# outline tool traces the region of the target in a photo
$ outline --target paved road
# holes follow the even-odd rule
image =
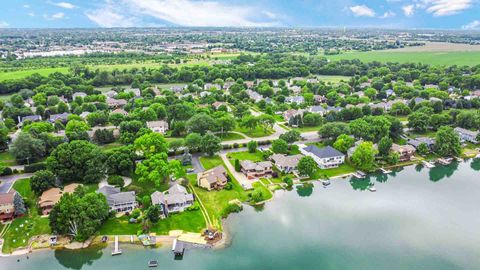
[[[13,175],[5,176],[0,177],[0,194],[7,193],[8,193],[13,185],[17,180],[31,177],[34,174],[32,173],[25,173],[23,174],[17,174]]]

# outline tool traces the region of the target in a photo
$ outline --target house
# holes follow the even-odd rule
[[[174,185],[164,192],[157,191],[151,194],[152,205],[159,205],[161,209],[162,216],[167,217],[171,213],[183,212],[187,208],[194,204],[194,199],[193,195],[188,193],[185,187],[178,184],[174,184]]]
[[[122,192],[121,193],[120,188],[113,187],[107,185],[99,189],[98,192],[103,194],[106,198],[110,209],[110,211],[114,211],[118,213],[131,213],[134,209],[138,207],[138,202],[137,204],[135,193],[134,191]]]
[[[286,97],[285,100],[286,103],[292,103],[301,104],[305,102],[303,101],[305,101],[303,96],[288,96],[290,97]]]
[[[221,90],[222,88],[222,86],[218,84],[206,83],[204,86],[204,90],[213,90],[211,89]]]
[[[128,114],[128,112],[123,109],[119,108],[116,109],[111,112],[112,114],[115,113],[121,114],[125,116],[129,115]]]
[[[247,88],[250,89],[254,87],[255,86],[255,82],[251,81],[245,81],[244,83]]]
[[[394,96],[395,94],[394,90],[390,89],[387,89],[385,92],[385,93],[387,97]]]
[[[81,186],[78,184],[70,184],[66,186],[65,186],[63,190],[59,188],[51,188],[43,192],[39,199],[38,204],[39,207],[42,213],[42,215],[49,215],[51,211],[54,206],[60,199],[65,193],[73,193],[78,186]]]
[[[264,177],[272,174],[272,163],[269,161],[256,162],[256,163],[249,160],[244,160],[240,161],[241,172],[246,175],[248,179],[252,179],[258,177]]]
[[[404,161],[409,161],[414,156],[416,149],[411,145],[404,145],[392,144],[391,149],[394,153],[395,152],[399,154],[399,160],[403,162]]]
[[[318,106],[313,106],[308,109],[309,112],[319,114],[323,116],[327,112],[325,108],[322,106],[316,105]]]
[[[127,101],[123,99],[121,99],[107,98],[106,102],[109,107],[112,108],[120,108],[126,105],[127,103]]]
[[[252,90],[248,89],[247,91],[246,89],[246,92],[250,99],[254,100],[255,103],[260,101],[263,100],[263,96],[256,92]]]
[[[180,93],[181,92],[188,87],[185,85],[181,86],[174,86],[170,87],[170,91],[171,90],[176,93]]]
[[[283,116],[284,120],[288,123],[290,123],[290,120],[295,117],[302,117],[304,113],[304,110],[300,110],[290,109],[284,112],[283,111]]]
[[[21,200],[22,205],[23,204],[23,200],[18,192],[13,189],[11,189],[8,193],[4,193],[0,194],[0,221],[6,221],[14,219],[16,217],[21,215],[18,210],[20,209],[15,209],[15,200]]]
[[[417,137],[419,138],[409,139],[407,143],[408,144],[418,149],[418,148],[421,144],[425,144],[428,148],[430,150],[432,150],[435,144],[435,139],[426,137]]]
[[[78,116],[84,120],[87,118],[90,113],[91,112],[86,111],[84,112],[83,112]]]
[[[66,113],[58,114],[54,114],[50,116],[48,121],[51,123],[55,123],[56,121],[67,122],[68,118],[68,116],[71,114],[64,112]]]
[[[311,145],[300,149],[300,150],[303,155],[312,157],[314,159],[321,169],[335,168],[344,163],[345,159],[345,155],[331,146],[327,146],[323,148],[319,148],[315,145]]]
[[[199,94],[201,98],[203,98],[207,96],[211,95],[211,92],[205,91],[201,91],[203,92],[199,92],[201,93]]]
[[[169,130],[169,126],[167,122],[163,120],[159,120],[161,121],[150,121],[146,122],[148,128],[154,132],[163,134],[167,131]]]
[[[132,89],[127,89],[123,91],[126,93],[133,93],[135,97],[137,97],[141,96],[141,92],[139,88],[130,88]]]
[[[478,139],[477,139],[480,132],[478,131],[471,131],[463,128],[457,127],[453,130],[459,135],[461,141],[465,141],[470,142],[476,144],[479,142]]]
[[[319,95],[314,95],[314,101],[316,104],[325,103],[327,100],[325,96]]]
[[[307,83],[313,83],[311,84],[318,83],[319,83],[319,80],[316,78],[309,78],[308,80],[307,78]]]
[[[228,105],[226,102],[224,102],[217,101],[212,104],[212,106],[216,109],[214,110],[218,110],[221,106],[226,106],[228,111],[228,108],[229,110]]]
[[[301,87],[299,86],[293,85],[295,86],[291,86],[287,88],[290,90],[295,94],[297,94],[301,92]]]
[[[228,181],[227,174],[225,168],[221,165],[220,165],[197,175],[197,182],[198,186],[204,188],[208,190],[217,189],[217,190],[222,189],[226,185]]]
[[[37,122],[42,120],[42,117],[38,115],[27,115],[29,116],[25,116],[20,119],[20,115],[18,118],[19,118],[19,123],[23,123],[25,121]]]
[[[111,90],[109,91],[104,94],[107,98],[107,99],[110,98],[114,98],[117,94],[117,92],[113,90]]]
[[[274,163],[277,168],[281,171],[287,173],[297,170],[297,166],[300,160],[303,156],[301,154],[289,156],[281,154],[273,154],[270,158]]]
[[[79,97],[83,98],[87,96],[87,94],[83,92],[77,92],[72,95],[72,99],[74,100],[78,97]]]
[[[236,83],[234,82],[225,82],[223,86],[224,91],[225,90],[229,90],[231,86],[232,86]]]

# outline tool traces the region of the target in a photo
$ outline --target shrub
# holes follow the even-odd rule
[[[38,163],[35,163],[27,165],[24,166],[24,172],[27,173],[31,173],[46,169],[46,163],[42,162]]]
[[[123,187],[125,183],[123,178],[121,176],[115,175],[110,175],[107,179],[107,183],[110,185],[114,186]]]
[[[1,173],[2,176],[11,175],[13,172],[11,168],[10,167],[6,167],[2,170],[4,171]]]
[[[235,159],[234,165],[235,167],[235,171],[239,172],[241,171],[241,167],[240,162],[238,159]]]
[[[187,211],[195,211],[200,209],[200,207],[198,201],[195,201],[194,204],[187,208]]]
[[[232,190],[233,188],[233,184],[230,182],[228,182],[224,187],[225,190]]]
[[[226,218],[230,213],[238,213],[238,212],[242,211],[243,207],[241,205],[235,204],[228,204],[223,210],[221,216],[222,218]]]
[[[138,209],[135,209],[131,212],[130,217],[134,219],[138,219],[140,217],[141,213],[140,209],[136,208]]]
[[[289,187],[293,186],[293,181],[290,177],[286,176],[288,177],[284,177],[283,180],[287,185]]]

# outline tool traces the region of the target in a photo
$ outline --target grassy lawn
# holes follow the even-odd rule
[[[274,133],[274,130],[272,129],[265,130],[262,126],[261,128],[260,126],[254,129],[250,129],[242,127],[237,126],[234,131],[240,132],[244,134],[249,137],[255,138],[264,137],[270,135]]]
[[[295,128],[292,129],[299,131],[299,132],[303,132],[318,131],[320,129],[321,125],[317,125],[319,126],[315,126],[309,127],[307,126]]]
[[[15,165],[16,164],[16,160],[15,159],[11,153],[7,151],[8,152],[1,152],[0,155],[0,164],[7,166]]]
[[[347,76],[343,76],[329,75],[321,75],[317,76],[320,81],[335,83],[337,83],[343,81],[347,82],[349,81],[351,77]]]
[[[199,159],[205,170],[208,170],[215,167],[223,164],[223,163],[222,159],[218,156],[209,157],[207,156],[203,156],[199,158]]]
[[[268,200],[272,198],[273,196],[272,192],[266,187],[262,184],[258,182],[254,182],[252,186],[253,186],[255,190],[259,190],[263,195],[264,200]]]
[[[37,207],[36,206],[36,202],[37,198],[30,188],[30,179],[22,179],[15,182],[13,188],[21,194],[24,199],[25,203],[28,207],[28,213],[23,217],[15,219],[6,233],[4,237],[5,240],[2,252],[9,253],[18,248],[24,247],[28,244],[28,240],[35,235],[50,234],[49,222],[48,218],[43,218],[39,216]]]
[[[189,232],[199,232],[206,227],[205,221],[200,210],[193,211],[187,211],[180,213],[170,215],[168,218],[160,220],[150,228],[150,232],[156,233],[158,235],[167,235],[172,230],[183,230]],[[126,216],[118,218],[112,218],[106,221],[99,231],[99,235],[137,235],[138,232],[142,230],[142,226],[141,222],[132,224],[128,222],[129,218]]]
[[[14,71],[4,72],[0,72],[0,81],[22,79],[31,75],[37,73],[43,76],[47,76],[53,73],[57,72],[64,73],[68,73],[69,69],[68,67],[59,67],[55,68],[46,68],[30,69]]]
[[[230,141],[235,140],[244,139],[245,137],[237,133],[233,133],[229,132],[222,135],[219,134],[219,138],[220,137],[222,141]]]
[[[337,55],[330,55],[325,57],[331,60],[335,60],[346,59],[350,60],[354,59],[358,59],[364,62],[370,62],[374,61],[385,62],[395,62],[404,63],[408,62],[417,63],[421,63],[433,65],[444,65],[448,66],[455,65],[466,65],[473,66],[478,64],[478,60],[480,57],[480,51],[458,51],[442,52],[426,51],[418,52],[372,51],[367,52],[350,52]]]
[[[251,153],[247,151],[239,152],[232,152],[227,154],[227,157],[232,161],[236,159],[241,160],[249,160],[255,162],[264,161],[263,156],[261,152],[257,150],[255,153]],[[234,165],[233,162],[232,165]]]
[[[326,169],[321,169],[319,168],[315,174],[311,179],[329,178],[337,176],[355,172],[356,170],[355,168],[350,165],[345,163],[336,168]]]
[[[133,173],[132,178],[132,183],[128,186],[125,189],[129,191],[135,191],[138,197],[150,196],[152,193],[158,190],[163,191],[168,189],[169,188],[168,183],[162,183],[160,187],[158,189],[153,182],[141,182],[138,180],[139,176]]]

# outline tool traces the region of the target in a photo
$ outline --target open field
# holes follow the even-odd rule
[[[316,77],[321,81],[323,81],[327,83],[337,83],[343,81],[347,82],[349,81],[351,77],[347,76],[343,76],[327,75],[320,75]]]
[[[406,52],[455,52],[480,51],[480,45],[474,45],[458,43],[436,42],[426,42],[424,46],[405,47],[405,48],[387,50],[385,51]]]
[[[345,59],[349,60],[358,59],[364,62],[371,62],[375,61],[384,62],[391,62],[408,63],[406,62],[420,63],[434,65],[461,65],[474,66],[479,64],[480,55],[480,51],[448,51],[444,52],[434,51],[408,51],[387,50],[383,51],[355,52],[350,52],[342,54],[326,56],[328,59],[333,61]]]
[[[56,68],[45,68],[33,69],[21,70],[9,72],[0,72],[0,81],[6,80],[10,80],[21,79],[29,76],[33,74],[38,73],[43,76],[47,76],[51,74],[57,72],[66,73],[70,70],[66,67],[60,67]]]

